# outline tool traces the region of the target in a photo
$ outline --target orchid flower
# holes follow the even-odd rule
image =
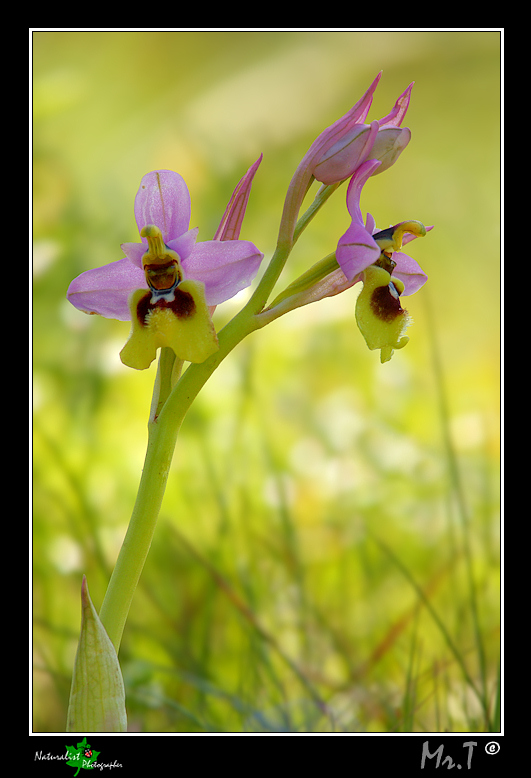
[[[147,369],[156,355],[157,347],[169,346],[180,359],[200,363],[217,350],[218,341],[209,309],[229,299],[252,282],[264,256],[253,243],[238,238],[253,178],[260,161],[261,156],[237,185],[214,240],[197,243],[198,228],[189,229],[191,210],[190,196],[184,179],[176,172],[165,170],[154,171],[144,176],[136,196],[134,210],[142,242],[121,244],[126,258],[83,273],[71,282],[67,294],[69,301],[81,311],[132,322],[130,337],[120,355],[123,363],[137,369]]]
[[[362,278],[364,286],[356,302],[356,319],[360,330],[364,336],[370,350],[381,349],[381,363],[390,360],[394,350],[404,347],[410,339],[403,334],[410,322],[409,314],[400,305],[400,295],[414,293],[426,282],[427,276],[415,260],[401,252],[402,244],[417,237],[425,236],[428,230],[419,221],[405,221],[378,232],[373,218],[369,213],[364,224],[360,206],[360,196],[364,184],[381,164],[379,160],[370,160],[362,164],[351,180],[347,192],[347,208],[352,219],[351,226],[339,240],[336,252],[337,261],[348,282],[353,283]],[[408,239],[403,238],[408,232]]]
[[[425,227],[420,221],[405,221],[381,231],[377,230],[374,219],[370,213],[364,223],[360,205],[360,197],[364,185],[382,163],[378,160],[368,160],[361,165],[351,179],[347,192],[347,208],[351,217],[351,225],[340,239],[335,252],[317,263],[279,295],[261,316],[266,323],[291,310],[343,292],[361,280],[365,284],[356,304],[356,318],[358,326],[371,350],[381,348],[381,362],[389,361],[394,350],[405,346],[409,339],[403,334],[410,321],[409,314],[400,306],[400,296],[413,294],[420,289],[427,280],[427,276],[415,260],[401,251],[402,246],[430,231],[433,227]]]
[[[336,251],[337,261],[345,276],[350,281],[360,280],[362,271],[379,260],[381,252],[397,252],[393,258],[395,262],[394,275],[404,283],[406,295],[413,294],[426,282],[427,276],[415,260],[400,252],[403,242],[407,243],[415,238],[425,234],[425,228],[417,222],[404,222],[377,233],[374,218],[369,213],[365,225],[360,206],[360,198],[363,187],[370,176],[372,176],[381,163],[372,159],[360,166],[350,181],[346,196],[347,208],[351,218],[351,225],[339,240]],[[404,238],[404,233],[408,233],[413,237]]]

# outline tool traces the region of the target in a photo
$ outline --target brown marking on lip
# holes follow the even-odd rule
[[[376,317],[385,322],[392,322],[397,316],[405,314],[405,310],[401,308],[399,293],[392,281],[390,285],[377,287],[372,293],[370,302],[371,308]],[[392,292],[390,288],[391,284],[395,293]]]
[[[179,319],[187,319],[194,315],[196,309],[196,305],[192,295],[189,293],[181,290],[177,287],[173,292],[174,300],[166,300],[163,296],[154,303],[150,302],[152,297],[151,292],[147,292],[139,301],[137,305],[137,317],[142,327],[146,326],[146,319],[149,313],[157,309],[170,309]]]

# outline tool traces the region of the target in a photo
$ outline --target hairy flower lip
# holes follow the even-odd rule
[[[183,280],[175,289],[172,295],[153,298],[149,291],[137,290],[130,297],[129,302],[132,324],[129,338],[120,353],[121,362],[129,367],[140,370],[147,369],[155,359],[158,348],[166,347],[171,348],[180,360],[200,363],[216,352],[219,346],[217,337],[205,299],[203,284],[192,280]]]
[[[403,335],[411,321],[409,314],[401,305],[400,295],[405,287],[400,280],[391,278],[390,274],[385,269],[372,265],[363,270],[363,288],[356,301],[355,311],[357,324],[370,350],[380,349],[380,358],[382,363],[390,361],[395,349],[403,348],[410,339]]]

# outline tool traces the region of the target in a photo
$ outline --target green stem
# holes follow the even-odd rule
[[[148,425],[155,421],[160,413],[172,389],[172,378],[175,368],[179,374],[182,368],[183,360],[177,359],[173,350],[163,346],[160,353],[153,393],[152,401]]]
[[[99,616],[117,652],[119,647],[132,600],[150,548],[166,485],[179,429],[186,413],[201,388],[228,353],[248,334],[260,326],[244,308],[219,334],[220,349],[215,354],[203,363],[191,365],[174,387],[157,417],[148,424],[148,445],[140,484],[130,523],[103,601]],[[164,386],[168,376],[163,374],[161,364],[160,384]],[[166,360],[167,369],[172,370],[171,360]]]
[[[297,241],[300,235],[304,230],[320,209],[329,198],[344,181],[329,185],[322,186],[317,193],[312,203],[297,223],[294,231],[293,244]]]
[[[264,308],[283,269],[287,259],[296,241],[329,198],[344,181],[321,187],[310,206],[297,222],[293,230],[293,236],[290,238],[290,231],[284,224],[288,219],[285,212],[292,213],[286,204],[276,249],[269,265],[260,283],[246,307],[254,314],[259,314]],[[291,214],[291,218],[296,218],[295,214]],[[288,203],[289,196],[285,202]]]
[[[242,313],[246,310],[254,315],[259,313],[263,310],[276,283],[282,271],[294,244],[290,241],[285,243],[279,242],[268,267],[250,300],[242,311]]]
[[[134,593],[150,547],[165,489],[179,427],[155,423],[150,424],[147,450],[140,484],[129,526],[100,611],[100,618],[117,652],[119,648],[123,631]]]

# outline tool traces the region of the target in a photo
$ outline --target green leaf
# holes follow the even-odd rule
[[[285,299],[301,293],[311,288],[325,277],[340,268],[334,251],[316,263],[308,270],[293,282],[279,295],[275,299],[268,308],[273,308]]]
[[[67,720],[67,732],[124,732],[127,728],[124,685],[116,651],[101,622],[90,598],[85,575],[83,577],[81,594],[82,602],[82,616],[81,633],[74,668]]]

